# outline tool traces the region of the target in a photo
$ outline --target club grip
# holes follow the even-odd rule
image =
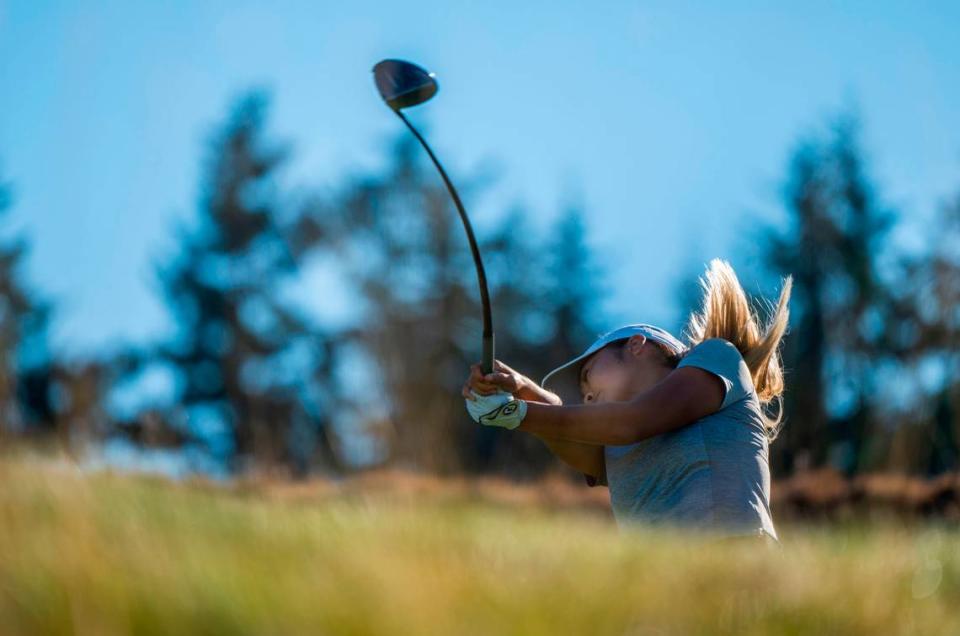
[[[485,335],[483,336],[482,347],[482,369],[484,374],[488,374],[493,372],[494,350],[494,334],[490,334],[489,336]]]

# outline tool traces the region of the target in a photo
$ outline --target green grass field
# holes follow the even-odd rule
[[[600,515],[491,501],[477,496],[443,497],[378,490],[272,496],[256,488],[225,488],[128,475],[91,474],[18,460],[0,460],[0,634],[389,634],[771,634],[775,633],[960,634],[960,530],[943,526],[810,528],[780,527],[784,550],[775,552],[744,544],[695,544],[682,536],[620,531]]]

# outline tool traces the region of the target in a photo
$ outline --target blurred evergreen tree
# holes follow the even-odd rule
[[[877,420],[874,409],[876,390],[874,363],[885,354],[884,317],[889,314],[891,302],[888,285],[881,277],[879,268],[886,250],[886,237],[895,217],[878,202],[875,189],[865,170],[858,140],[858,121],[850,114],[837,118],[828,138],[811,137],[803,141],[792,157],[786,196],[789,224],[785,231],[766,229],[761,240],[767,245],[765,259],[773,273],[794,275],[791,328],[784,347],[784,360],[787,370],[786,425],[771,449],[771,466],[779,475],[805,464],[820,465],[828,462],[849,473],[865,467],[877,454],[872,447]]]
[[[467,248],[460,221],[438,176],[422,166],[419,147],[410,135],[400,135],[393,147],[392,162],[384,174],[361,177],[348,184],[338,199],[339,219],[332,227],[334,249],[344,275],[364,309],[360,322],[343,335],[352,342],[370,370],[360,399],[352,406],[360,413],[373,412],[375,405],[385,410],[395,430],[390,451],[396,462],[444,474],[464,469],[469,451],[459,444],[461,429],[473,424],[465,415],[459,388],[475,349],[480,317],[475,270]],[[471,186],[459,180],[462,194],[469,200]]]
[[[601,334],[616,326],[608,324],[602,305],[610,289],[602,282],[605,278],[603,269],[595,258],[587,241],[587,229],[584,212],[579,206],[567,206],[549,238],[544,253],[548,265],[547,278],[548,284],[544,300],[552,322],[553,334],[549,342],[547,363],[544,372],[549,371],[579,354]]]
[[[292,245],[302,241],[303,224],[286,208],[275,178],[288,156],[287,148],[268,140],[264,129],[268,105],[267,95],[253,91],[237,101],[227,123],[213,138],[205,167],[196,225],[179,231],[179,255],[158,267],[158,276],[176,326],[175,338],[161,348],[161,356],[175,366],[181,377],[178,404],[190,433],[200,435],[237,470],[253,461],[265,465],[284,463],[300,476],[308,470],[318,444],[320,460],[335,462],[327,426],[332,348],[325,337],[299,310],[280,298],[279,286],[298,269]]]
[[[937,474],[941,472],[960,469],[960,191],[939,212],[939,217],[934,225],[936,238],[932,240],[932,254],[928,261],[928,273],[909,287],[916,293],[928,289],[927,301],[919,307],[919,311],[935,318],[924,325],[924,349],[931,352],[940,361],[943,381],[937,396],[937,407],[932,419],[931,454],[926,466],[922,467],[927,474]]]
[[[55,429],[56,420],[51,394],[53,361],[48,350],[47,331],[51,309],[50,305],[37,297],[24,281],[22,267],[29,248],[24,237],[15,237],[0,241],[0,434],[37,433],[50,432]],[[5,221],[12,204],[11,187],[0,178],[0,221]]]
[[[930,229],[925,252],[904,257],[897,263],[901,282],[893,288],[894,302],[886,321],[886,344],[904,370],[898,381],[905,382],[910,378],[915,398],[901,406],[901,412],[920,432],[922,443],[915,442],[911,453],[901,448],[893,449],[900,458],[898,468],[929,475],[960,468],[960,338],[960,206],[960,193],[938,210]],[[916,379],[931,376],[935,378],[926,385]]]

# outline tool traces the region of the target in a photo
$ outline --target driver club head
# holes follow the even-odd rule
[[[429,72],[415,64],[406,61],[395,59],[386,59],[376,64],[373,68],[374,77],[376,86],[383,100],[395,111],[420,104],[428,100],[436,94],[438,87],[434,74]]]

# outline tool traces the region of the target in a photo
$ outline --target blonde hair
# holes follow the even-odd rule
[[[776,438],[780,430],[782,421],[782,396],[784,389],[784,375],[778,347],[787,329],[789,312],[787,307],[792,287],[792,276],[787,276],[783,281],[779,299],[775,305],[765,301],[770,316],[764,325],[751,305],[732,267],[727,261],[715,259],[710,262],[706,274],[698,280],[703,291],[701,309],[691,314],[685,332],[691,347],[710,338],[722,338],[734,344],[741,354],[750,372],[759,402],[765,430],[770,441]],[[775,403],[775,412],[770,408]]]

